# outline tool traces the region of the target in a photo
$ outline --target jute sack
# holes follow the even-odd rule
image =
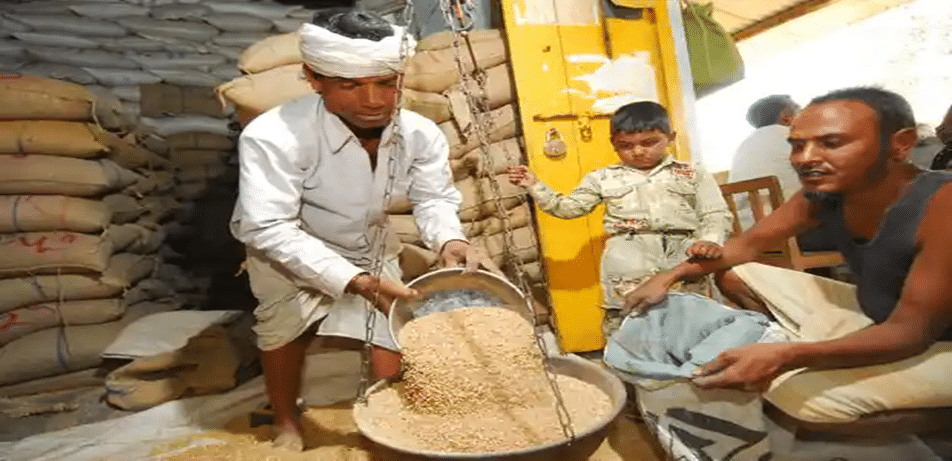
[[[495,210],[490,217],[484,219],[473,221],[463,221],[462,223],[464,234],[469,238],[492,235],[503,231],[504,227],[503,221],[497,215]],[[517,206],[506,211],[509,221],[510,229],[514,229],[527,226],[529,223],[529,216],[526,208],[521,206]]]
[[[491,144],[505,139],[516,137],[519,133],[516,119],[516,115],[513,105],[510,104],[492,111],[487,115],[490,121],[487,134],[488,140]],[[468,129],[463,131],[456,120],[451,120],[438,125],[446,136],[450,147],[450,159],[457,159],[479,146],[479,139]]]
[[[0,276],[9,276],[25,274],[33,274],[102,272],[107,268],[112,251],[111,242],[103,237],[72,232],[31,232],[14,234],[0,234]]]
[[[95,125],[82,122],[35,120],[22,120],[18,121],[0,121],[0,154],[38,154],[77,157],[82,158],[93,158],[103,156],[109,152],[109,148],[97,140],[91,131],[98,129]]]
[[[111,372],[106,378],[106,399],[111,404],[127,410],[140,410],[179,398],[186,394],[199,395],[228,390],[236,385],[236,373],[241,363],[241,354],[227,328],[221,325],[212,325],[188,340],[184,346],[174,351],[137,359]]]
[[[0,195],[0,233],[8,233],[63,230],[90,233],[94,233],[103,229],[111,220],[111,211],[105,203],[86,199],[55,195]]]
[[[247,74],[257,74],[278,67],[290,64],[301,63],[303,59],[299,47],[300,40],[298,31],[267,37],[245,49],[239,58],[237,65],[240,70]]]
[[[458,217],[463,221],[479,220],[497,214],[496,200],[488,178],[477,180],[473,178],[466,178],[455,183],[463,198]],[[507,175],[497,175],[495,178],[499,185],[501,195],[500,199],[507,210],[512,208],[519,204],[524,193],[520,188],[509,183]]]
[[[515,90],[508,63],[504,63],[485,70],[486,83],[484,87],[489,109],[495,109],[511,103],[515,102]],[[447,91],[448,98],[452,101],[465,101],[465,95],[462,86],[462,82],[458,82]],[[479,87],[473,80],[468,90],[474,94],[479,94]],[[454,105],[453,109],[455,114],[465,108]]]
[[[508,249],[514,253],[519,261],[524,262],[533,262],[539,260],[539,255],[537,247],[533,244],[535,240],[529,227],[523,227],[513,230],[512,236],[514,241],[514,247]],[[499,233],[476,241],[481,243],[487,251],[490,257],[497,265],[501,266],[505,263],[504,250],[506,245],[504,234]]]
[[[240,123],[247,124],[253,118],[270,109],[315,92],[305,79],[301,64],[286,64],[257,74],[247,75],[223,84],[216,88],[216,93],[222,102],[223,106],[230,102],[234,104],[239,114]]]
[[[147,209],[139,203],[135,197],[124,194],[111,194],[103,197],[102,201],[109,209],[112,217],[111,222],[115,224],[125,224],[136,220],[141,216],[146,213]]]
[[[120,225],[111,225],[105,231],[104,236],[112,242],[114,252],[124,252],[136,254],[151,254],[157,252],[165,239],[165,234],[161,227],[155,224],[150,223],[138,224],[129,223]]]
[[[107,322],[118,318],[123,314],[125,307],[118,298],[108,299],[84,300],[43,303],[13,310],[0,315],[0,346],[31,333],[56,326],[98,324]]]
[[[405,87],[420,91],[435,93],[443,93],[459,80],[459,71],[456,60],[457,52],[453,47],[441,49],[418,52],[410,59],[404,79]],[[501,38],[493,40],[478,41],[472,44],[472,48],[477,60],[476,64],[479,68],[488,69],[503,63],[507,60],[507,56],[505,42]],[[459,50],[465,70],[468,74],[474,69],[473,60],[465,44]]]
[[[524,206],[517,206],[506,211],[508,218],[510,230],[514,230],[526,227],[530,224],[530,218],[528,208]],[[502,219],[495,215],[481,221],[482,223],[481,235],[490,236],[504,232],[504,225]]]
[[[401,90],[402,101],[401,106],[417,113],[437,123],[445,122],[451,118],[450,102],[446,97],[440,94],[416,91],[408,88]]]
[[[165,137],[165,141],[170,149],[198,149],[221,150],[229,150],[234,149],[236,144],[234,139],[228,136],[212,133],[180,133]]]
[[[447,49],[454,46],[455,35],[450,31],[441,31],[427,36],[417,42],[416,52],[420,52]],[[474,30],[469,35],[470,42],[473,43],[489,41],[498,41],[503,39],[500,31],[495,29],[487,29],[485,30]],[[460,44],[465,47],[465,41]]]
[[[54,194],[74,196],[95,196],[125,187],[135,182],[140,176],[121,167],[114,162],[106,159],[90,160],[40,155],[17,156],[13,155],[0,155],[0,194],[12,195],[47,194]]]
[[[412,214],[394,214],[389,216],[390,230],[394,232],[402,243],[409,244],[413,244],[421,247],[425,247],[414,217]]]
[[[169,152],[169,162],[175,167],[179,168],[200,165],[221,164],[225,162],[228,158],[232,156],[232,152],[219,150],[187,149],[175,149]]]
[[[147,223],[161,223],[173,217],[183,206],[181,202],[170,196],[148,196],[140,200],[140,205],[144,207],[146,211],[140,218],[140,222]]]
[[[393,214],[406,214],[412,212],[413,206],[411,202],[405,197],[400,197],[402,198],[392,200],[388,209],[388,213]]]
[[[61,300],[97,299],[117,296],[130,286],[143,279],[155,270],[158,263],[156,258],[128,253],[119,253],[111,256],[107,269],[101,274],[90,275],[81,274],[42,275],[0,279],[0,313],[33,304]]]
[[[482,149],[476,148],[455,159],[450,160],[451,169],[455,180],[459,180],[469,176],[480,176],[486,174],[500,174],[504,172],[507,166],[515,164],[522,164],[523,153],[520,138],[510,138],[490,144],[488,152],[493,169],[489,171],[488,162],[484,158]]]
[[[103,324],[71,326],[41,330],[12,341],[0,348],[0,385],[17,383],[33,379],[62,374],[94,367],[100,364],[102,360],[100,354],[117,336],[128,321],[124,319]]]
[[[122,190],[122,193],[136,197],[141,197],[152,194],[163,194],[171,192],[176,184],[175,173],[171,171],[144,171],[137,181]]]
[[[95,122],[108,129],[121,129],[128,126],[128,121],[123,119],[119,110],[120,104],[118,98],[112,98],[96,95],[80,85],[31,75],[0,73],[0,120],[67,120]]]
[[[403,242],[399,256],[399,262],[404,281],[409,281],[428,272],[437,265],[439,257],[435,252],[417,245],[404,243]]]

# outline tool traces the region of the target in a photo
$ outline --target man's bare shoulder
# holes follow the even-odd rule
[[[918,230],[919,239],[923,242],[927,239],[936,239],[949,240],[950,232],[952,232],[952,197],[952,179],[940,187],[932,196],[927,206]],[[942,245],[951,253],[952,253],[952,245]]]

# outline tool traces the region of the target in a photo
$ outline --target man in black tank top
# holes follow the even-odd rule
[[[916,124],[910,106],[901,96],[881,89],[861,87],[836,91],[813,100],[793,121],[789,141],[792,147],[791,160],[804,188],[745,233],[725,243],[722,257],[715,260],[688,260],[671,271],[657,275],[626,297],[626,309],[640,311],[663,300],[670,286],[678,280],[713,273],[721,274],[724,285],[745,308],[764,308],[757,291],[751,290],[727,269],[750,262],[763,251],[809,229],[820,228],[836,242],[858,279],[856,290],[860,308],[871,321],[869,326],[834,339],[754,344],[728,350],[696,373],[695,384],[704,387],[740,387],[763,386],[784,372],[797,369],[824,370],[888,364],[916,356],[929,357],[952,340],[952,185],[949,172],[925,172],[907,161],[907,155],[916,142]]]

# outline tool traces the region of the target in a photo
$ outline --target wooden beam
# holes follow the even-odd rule
[[[735,41],[739,41],[745,39],[781,24],[816,11],[838,0],[804,0],[769,16],[746,26],[736,31],[731,34]]]

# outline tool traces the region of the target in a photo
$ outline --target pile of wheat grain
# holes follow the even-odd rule
[[[465,308],[448,312],[431,314],[408,323],[400,333],[399,341],[403,348],[405,369],[404,381],[371,395],[366,405],[357,405],[356,417],[366,423],[365,427],[370,435],[406,449],[442,452],[497,452],[525,448],[563,439],[564,435],[558,417],[553,393],[544,373],[542,356],[536,345],[531,325],[515,312],[500,308]],[[557,381],[576,433],[591,428],[610,411],[611,404],[607,395],[595,386],[561,374]]]

